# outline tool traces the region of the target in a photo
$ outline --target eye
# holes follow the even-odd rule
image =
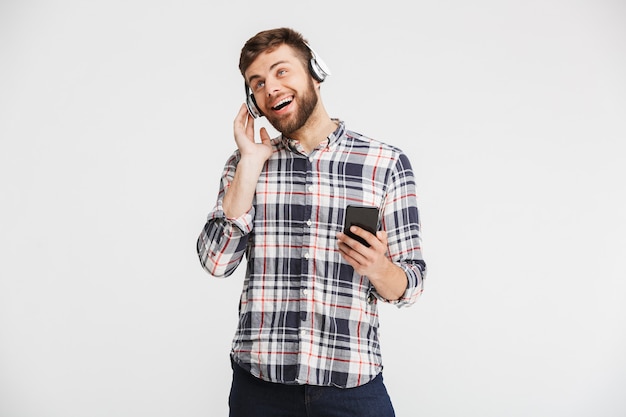
[[[284,75],[287,73],[287,70],[283,69],[281,69],[277,71],[277,75],[279,76],[283,76]]]
[[[263,88],[265,84],[264,81],[259,81],[253,85],[253,88],[256,92],[257,91],[262,88]]]

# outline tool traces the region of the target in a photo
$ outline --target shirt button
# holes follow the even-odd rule
[[[309,253],[305,253],[304,256],[305,259],[309,259],[310,256]]]
[[[308,293],[307,289],[303,289],[302,292],[303,295],[307,295]]]
[[[311,186],[307,186],[309,187],[307,188],[309,192],[312,192],[313,190],[313,186],[309,185]]]
[[[303,337],[306,336],[307,332],[307,331],[303,329],[303,330],[300,331],[300,335]]]
[[[314,159],[312,156],[308,158],[310,162],[313,162],[313,158]]]
[[[306,224],[308,225],[306,226],[311,226],[312,225],[312,221],[310,220],[311,219],[307,220]]]

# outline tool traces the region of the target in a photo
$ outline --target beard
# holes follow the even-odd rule
[[[298,108],[295,113],[285,116],[266,115],[266,117],[273,127],[285,136],[289,137],[292,134],[301,128],[307,121],[313,112],[318,103],[318,99],[313,81],[309,79],[309,87],[302,95],[298,96]]]

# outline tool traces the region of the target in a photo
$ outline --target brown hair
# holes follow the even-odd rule
[[[255,59],[262,53],[273,50],[283,44],[291,46],[307,68],[312,55],[310,50],[307,46],[307,42],[300,33],[292,29],[284,27],[262,31],[257,34],[246,42],[241,51],[239,63],[239,67],[241,74],[245,77],[245,72]]]

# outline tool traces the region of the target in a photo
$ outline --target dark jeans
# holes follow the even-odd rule
[[[233,363],[233,379],[229,399],[230,417],[375,417],[394,417],[395,414],[381,374],[367,384],[354,388],[345,389],[334,387],[323,387],[307,385],[289,385],[266,382],[255,377],[237,365]]]

